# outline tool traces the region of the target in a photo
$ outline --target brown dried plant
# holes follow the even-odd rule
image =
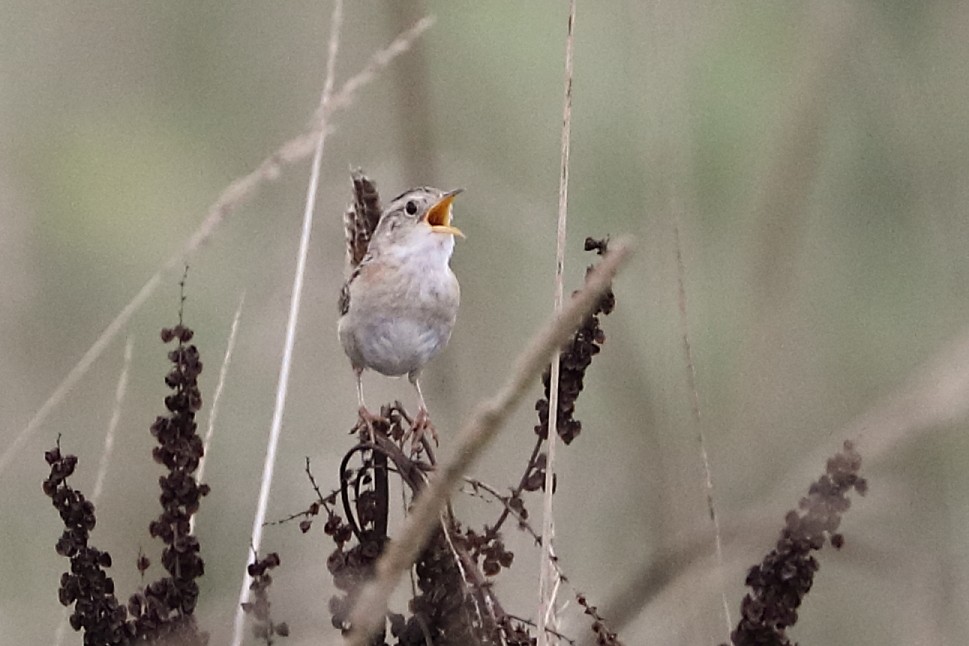
[[[177,346],[167,354],[173,366],[164,379],[171,392],[165,399],[166,415],[157,417],[149,429],[158,442],[152,453],[154,460],[166,468],[160,479],[162,513],[148,525],[149,535],[162,541],[161,565],[167,573],[131,595],[126,605],[119,604],[113,582],[106,571],[112,564],[110,554],[93,546],[89,541],[96,524],[95,506],[67,482],[79,463],[76,456],[62,453],[60,443],[44,455],[51,471],[44,483],[44,490],[59,513],[65,528],[57,544],[57,552],[71,561],[71,567],[61,578],[59,597],[62,604],[75,606],[70,618],[71,628],[83,632],[85,646],[144,644],[178,644],[182,646],[204,646],[209,637],[197,627],[194,614],[199,596],[197,579],[205,573],[199,541],[190,531],[190,520],[198,510],[200,501],[209,491],[208,486],[197,482],[194,475],[202,454],[202,442],[197,432],[195,416],[203,404],[197,380],[202,368],[197,347],[189,343],[194,332],[182,323],[181,308],[178,325],[161,331],[163,343],[177,341]],[[150,567],[150,561],[142,554],[135,565],[142,574]]]

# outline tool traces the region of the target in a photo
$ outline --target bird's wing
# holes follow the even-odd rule
[[[352,200],[344,216],[348,259],[351,270],[359,265],[366,255],[370,241],[380,219],[382,209],[378,192],[375,183],[360,169],[351,171],[352,185]]]

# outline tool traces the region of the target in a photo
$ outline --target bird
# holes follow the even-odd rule
[[[447,345],[455,323],[460,301],[460,286],[450,264],[456,237],[464,238],[464,234],[452,224],[452,202],[463,189],[446,191],[424,186],[410,189],[392,199],[385,209],[381,209],[379,196],[375,184],[360,169],[352,172],[353,200],[344,216],[349,274],[339,294],[338,336],[355,374],[359,417],[370,423],[379,418],[368,411],[364,401],[362,381],[363,370],[370,369],[387,376],[407,375],[419,398],[419,409],[412,425],[413,447],[417,446],[426,430],[437,441],[420,384],[420,376],[425,365]]]

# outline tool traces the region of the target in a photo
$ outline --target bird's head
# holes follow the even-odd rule
[[[435,250],[443,250],[448,258],[453,248],[454,236],[464,237],[463,233],[451,224],[452,218],[452,201],[463,189],[445,191],[428,187],[419,187],[407,191],[393,199],[383,213],[375,231],[372,244],[378,245],[382,253],[391,250],[404,251],[411,253],[433,252]]]

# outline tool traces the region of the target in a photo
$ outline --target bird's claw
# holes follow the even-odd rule
[[[358,410],[358,423],[351,432],[352,433],[362,427],[372,431],[377,424],[385,421],[383,417],[371,413],[366,407],[361,405]]]
[[[431,422],[430,418],[426,409],[420,408],[411,425],[411,427],[404,438],[404,443],[409,439],[411,440],[411,453],[419,453],[421,449],[421,445],[426,442],[425,433],[429,434],[434,443],[435,447],[439,446],[439,439],[435,428]]]

